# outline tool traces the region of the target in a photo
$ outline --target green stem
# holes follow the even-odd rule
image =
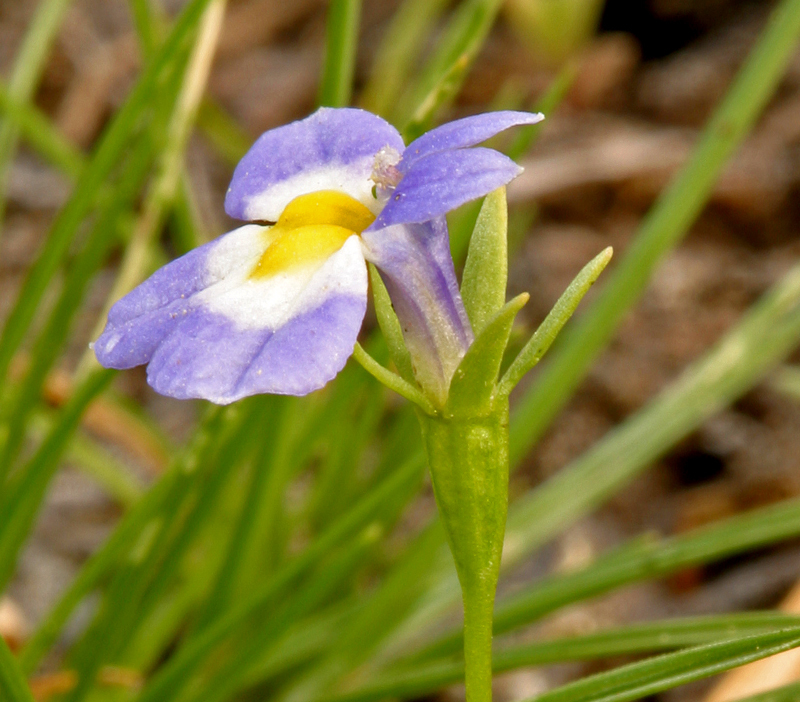
[[[508,403],[503,397],[485,416],[443,416],[431,417],[418,412],[437,503],[445,528],[461,586],[464,606],[464,642],[466,694],[468,702],[491,702],[492,663],[491,658],[493,609],[501,558],[507,511],[508,477]]]
[[[462,590],[464,605],[464,649],[466,698],[468,702],[491,702],[492,696],[492,615],[493,611],[495,582],[491,592],[487,592]]]

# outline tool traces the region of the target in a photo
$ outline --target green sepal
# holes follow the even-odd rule
[[[583,268],[566,289],[542,323],[514,360],[497,385],[497,394],[508,396],[525,374],[534,367],[548,350],[563,327],[573,314],[578,305],[610,261],[613,254],[613,247],[607,247]]]
[[[489,413],[492,404],[495,387],[503,357],[509,338],[514,319],[519,311],[527,302],[530,296],[526,293],[522,293],[504,305],[500,309],[477,336],[458,366],[452,378],[445,411],[452,416],[468,417]]]
[[[461,292],[465,307],[474,331],[477,336],[505,304],[508,265],[507,236],[508,219],[505,187],[501,187],[487,195],[480,210],[470,241],[467,257],[463,274]]]
[[[378,323],[387,345],[392,361],[403,379],[416,387],[411,358],[403,340],[402,329],[393,307],[387,290],[376,267],[371,262],[368,266],[370,283],[372,288],[374,304]]]

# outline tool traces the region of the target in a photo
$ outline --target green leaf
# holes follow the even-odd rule
[[[593,675],[538,696],[535,702],[626,702],[697,680],[800,646],[800,627],[789,627],[780,631],[744,637],[725,642],[699,646],[621,667],[608,672]]]
[[[531,107],[531,112],[541,112],[549,120],[567,95],[578,74],[580,66],[580,60],[567,61],[552,81],[543,95]],[[545,123],[541,123],[519,127],[515,138],[510,146],[505,152],[512,160],[517,160],[527,154],[535,143]]]
[[[42,501],[47,485],[58,467],[60,458],[84,411],[89,404],[109,383],[115,372],[103,369],[89,377],[82,385],[77,388],[65,406],[57,422],[25,468],[5,485],[0,502],[0,523],[4,524],[0,536],[0,591],[12,576],[18,554],[28,534]]]
[[[479,336],[485,327],[504,305],[506,296],[508,264],[507,233],[508,218],[505,187],[501,187],[485,197],[470,242],[462,280],[461,292],[465,307],[475,335]]]
[[[433,55],[420,72],[420,76],[412,97],[402,105],[410,105],[410,112],[398,115],[395,122],[407,124],[402,130],[407,142],[415,138],[428,129],[436,111],[455,95],[490,31],[501,5],[500,0],[467,0],[456,9]]]
[[[121,178],[101,197],[95,221],[84,245],[74,258],[65,276],[59,297],[30,350],[29,368],[22,382],[9,394],[9,406],[4,408],[0,417],[7,422],[8,438],[0,451],[0,484],[24,442],[26,421],[38,402],[48,373],[57,359],[72,328],[72,321],[79,312],[87,289],[109,250],[119,240],[113,234],[127,210],[134,202],[151,164],[152,146],[148,139],[143,141],[133,153]]]
[[[422,53],[426,37],[443,12],[449,0],[405,0],[395,13],[377,51],[369,80],[364,89],[361,99],[364,108],[372,112],[388,118],[399,102],[398,98],[418,56]]]
[[[350,104],[355,66],[361,9],[361,0],[331,0],[328,12],[325,61],[318,99],[319,106],[342,107]]]
[[[200,425],[195,431],[190,446],[177,456],[171,467],[122,520],[102,547],[89,558],[58,602],[44,619],[23,650],[20,663],[27,675],[33,672],[77,606],[86,596],[130,551],[148,525],[160,517],[160,513],[174,512],[175,498],[186,491],[187,481],[194,479],[196,467],[209,448],[220,427],[223,413],[222,408],[214,406],[209,409]]]
[[[514,319],[519,311],[527,302],[530,296],[526,293],[522,293],[510,301],[500,309],[471,345],[457,368],[451,381],[446,409],[455,416],[471,416],[489,411],[498,375]]]
[[[436,114],[443,106],[454,98],[461,86],[472,63],[474,56],[464,53],[457,58],[421,101],[402,131],[404,140],[408,143],[416,139],[432,127]]]
[[[298,578],[308,573],[331,549],[347,540],[385,512],[387,504],[402,496],[407,499],[411,491],[416,491],[424,471],[424,463],[421,456],[415,456],[404,463],[320,535],[296,558],[274,572],[271,577],[247,597],[228,610],[206,629],[180,648],[151,680],[142,692],[138,702],[153,702],[170,699],[185,689],[188,682],[209,654],[247,621],[255,621],[271,609],[277,594],[296,584]]]
[[[789,365],[787,364],[778,369],[769,380],[770,386],[775,389],[796,401],[800,401],[800,368],[796,365]]]
[[[36,261],[30,270],[13,308],[8,316],[0,338],[0,381],[4,379],[12,357],[22,341],[48,285],[63,259],[81,223],[95,201],[97,193],[125,150],[134,131],[139,127],[142,114],[147,110],[159,88],[159,81],[183,47],[186,38],[194,28],[201,14],[210,0],[188,0],[163,46],[149,64],[123,106],[105,131],[77,184],[73,196],[58,216]]]
[[[4,638],[0,635],[0,694],[4,702],[34,702],[34,698],[20,669]]]
[[[769,633],[781,628],[800,625],[798,617],[776,612],[750,612],[716,616],[662,620],[626,626],[591,634],[540,641],[518,645],[496,645],[493,662],[493,670],[496,674],[520,668],[577,660],[605,659],[614,656],[649,653],[708,643],[758,633]],[[463,679],[464,667],[462,660],[443,660],[429,663],[418,663],[411,667],[387,673],[358,689],[335,696],[331,702],[368,702],[388,698],[413,698],[428,695],[445,686],[456,683]]]
[[[72,180],[78,178],[85,164],[83,154],[56,130],[48,118],[37,107],[14,98],[8,87],[0,83],[0,109],[8,123],[12,123],[29,145],[45,160],[53,164]]]
[[[52,44],[60,27],[64,15],[69,5],[69,0],[42,0],[38,5],[32,21],[17,55],[8,84],[8,96],[25,106],[34,94]],[[5,119],[0,125],[0,224],[5,214],[6,186],[9,167],[14,152],[20,127],[13,121]]]

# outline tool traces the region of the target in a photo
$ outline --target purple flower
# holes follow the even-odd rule
[[[421,388],[436,401],[443,404],[453,372],[473,338],[455,277],[444,214],[507,183],[522,171],[512,160],[492,149],[470,148],[510,126],[539,122],[542,115],[516,112],[494,112],[455,121],[434,129],[405,147],[399,133],[383,119],[362,110],[322,108],[307,118],[264,133],[237,166],[224,205],[230,216],[251,222],[168,264],[111,307],[107,326],[93,348],[102,366],[121,369],[148,363],[148,382],[160,393],[179,398],[204,398],[223,405],[248,395],[264,393],[303,395],[323,386],[341,370],[354,347],[367,305],[367,260],[378,266],[399,318]]]

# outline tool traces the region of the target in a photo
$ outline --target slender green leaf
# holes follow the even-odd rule
[[[379,115],[389,118],[399,96],[417,58],[420,54],[427,35],[444,10],[448,0],[405,0],[394,14],[389,27],[379,46],[370,77],[361,99],[364,108]]]
[[[180,194],[184,154],[210,70],[224,15],[226,0],[209,0],[208,5],[201,16],[194,44],[184,70],[183,78],[166,126],[163,150],[158,156],[157,173],[147,193],[142,214],[136,225],[105,307],[95,327],[93,337],[99,336],[104,326],[111,304],[128,292],[144,278],[149,268],[149,250],[173,203]],[[76,374],[80,379],[90,368],[98,365],[93,353],[87,351],[79,365]]]
[[[531,107],[531,112],[540,112],[550,119],[569,92],[578,74],[580,65],[579,61],[567,61],[548,87],[546,91]],[[514,160],[522,158],[534,145],[544,125],[540,123],[518,127],[516,136],[512,143],[505,153]]]
[[[693,681],[698,680],[771,655],[800,646],[800,627],[788,627],[779,631],[744,637],[724,642],[699,646],[621,667],[605,673],[596,674],[536,697],[536,702],[621,702],[637,699]]]
[[[14,98],[6,85],[0,83],[0,107],[5,119],[4,125],[12,121],[22,138],[43,158],[61,170],[65,175],[74,180],[78,178],[85,164],[85,159],[79,150],[57,132],[48,118],[34,106]]]
[[[500,0],[468,0],[459,6],[453,15],[433,55],[421,71],[412,97],[405,103],[411,107],[409,113],[397,115],[395,122],[408,125],[402,130],[408,142],[430,127],[430,122],[437,110],[456,94],[463,79],[488,35],[501,5]]]
[[[369,264],[369,275],[378,323],[385,339],[392,359],[402,378],[410,383],[415,383],[411,358],[403,339],[402,328],[393,308],[386,288],[377,270],[373,264]]]
[[[84,411],[89,404],[105,387],[114,375],[113,371],[103,370],[92,375],[77,389],[65,406],[59,419],[17,480],[11,481],[5,489],[0,504],[0,523],[4,524],[0,537],[0,589],[1,591],[12,575],[19,552],[28,534],[41,504],[44,493],[51,477],[58,468],[60,458]]]
[[[480,202],[466,204],[448,215],[450,235],[451,254],[456,262],[461,261],[467,249],[480,209]],[[576,65],[568,64],[555,78],[541,97],[532,106],[531,112],[541,112],[549,119],[563,100],[574,81],[577,71]],[[535,143],[543,127],[543,122],[532,125],[516,127],[517,136],[505,153],[514,160],[518,160],[528,152]],[[529,207],[525,214],[529,216],[531,208]],[[529,222],[524,229],[529,229]]]
[[[160,514],[156,514],[144,528],[125,561],[108,587],[103,606],[77,646],[73,648],[69,662],[78,675],[78,684],[65,698],[70,702],[81,701],[93,686],[95,675],[103,663],[111,663],[149,615],[179,569],[184,555],[222,494],[222,486],[242,456],[251,446],[247,439],[255,435],[253,427],[259,416],[257,399],[226,408],[222,430],[216,433],[211,450],[201,457],[197,466],[181,481],[183,489],[179,492],[176,485]]]
[[[0,336],[0,381],[5,378],[11,359],[26,333],[44,293],[75,235],[80,224],[95,200],[98,191],[112,169],[118,162],[132,135],[139,125],[141,117],[159,89],[159,81],[183,46],[210,0],[190,0],[184,7],[169,36],[155,58],[151,61],[126,101],[104,133],[92,157],[83,172],[71,199],[59,214],[37,260],[31,268]]]
[[[376,524],[362,532],[336,556],[327,560],[323,567],[313,574],[277,615],[273,613],[266,625],[262,623],[237,648],[236,653],[221,670],[217,671],[212,680],[202,685],[197,695],[190,699],[199,702],[222,702],[238,691],[247,680],[252,670],[263,659],[263,652],[296,621],[318,606],[324,603],[341,584],[351,577],[361,563],[367,550],[373,548],[382,529]]]
[[[72,328],[72,322],[77,314],[93,276],[102,263],[107,253],[117,240],[113,235],[126,209],[133,204],[150,167],[152,156],[149,140],[144,139],[133,155],[116,187],[107,191],[101,201],[97,218],[82,249],[73,260],[68,271],[59,297],[31,349],[29,368],[23,380],[11,395],[8,407],[4,408],[0,416],[7,421],[8,437],[0,452],[0,483],[12,464],[23,442],[26,423],[38,400],[47,375],[55,362]]]
[[[496,645],[493,660],[493,672],[499,673],[524,667],[538,666],[566,661],[600,659],[616,656],[656,652],[740,637],[751,634],[772,632],[779,628],[797,626],[800,622],[797,617],[776,612],[750,613],[680,619],[671,619],[626,626],[602,632],[517,645]],[[417,697],[434,693],[439,688],[456,683],[463,679],[464,667],[461,660],[445,660],[419,664],[409,669],[386,674],[358,689],[335,696],[336,702],[370,702],[384,698]]]
[[[294,583],[335,546],[371,522],[386,509],[386,503],[396,500],[401,495],[408,499],[409,492],[417,488],[425,464],[418,460],[409,460],[320,535],[301,555],[274,574],[271,579],[249,597],[230,609],[225,614],[182,647],[156,675],[144,689],[139,702],[152,702],[168,699],[182,689],[202,663],[206,656],[247,621],[258,618],[259,613],[269,609],[278,593],[284,591]]]
[[[534,549],[542,545],[562,528],[600,504],[630,479],[714,413],[747,390],[792,350],[800,336],[800,266],[797,266],[756,304],[744,319],[707,354],[692,366],[658,397],[559,473],[510,507],[502,565],[506,570],[517,564]],[[442,568],[429,596],[400,627],[384,655],[389,659],[407,650],[409,645],[458,599],[458,584],[451,571]],[[525,419],[511,415],[511,451],[524,440]]]
[[[777,390],[796,400],[800,400],[800,368],[795,365],[785,365],[776,370],[775,374],[770,379],[770,385]]]
[[[33,696],[22,673],[14,657],[4,639],[0,635],[0,697],[6,702],[34,702]]]
[[[435,413],[435,408],[423,393],[416,387],[388,369],[384,367],[365,351],[360,344],[356,343],[354,350],[353,357],[367,372],[385,386],[418,406],[425,412],[429,414]]]
[[[685,568],[715,561],[800,534],[800,500],[795,499],[728,519],[682,535],[664,539],[649,535],[625,545],[603,556],[595,563],[580,571],[550,576],[519,593],[498,602],[495,612],[494,632],[498,635],[529,624],[562,607],[639,581],[663,577]],[[446,655],[460,650],[460,632],[453,631],[431,644],[413,659]]]
[[[38,6],[35,15],[18,52],[8,85],[9,98],[24,105],[29,102],[36,88],[52,43],[59,29],[65,12],[69,5],[69,0],[43,0]],[[0,125],[0,224],[4,218],[6,188],[10,164],[16,145],[19,129],[14,121],[6,119]]]
[[[208,97],[201,102],[197,118],[198,126],[218,152],[230,166],[234,166],[240,161],[252,144],[253,140],[251,136],[244,131],[232,117]]]
[[[172,466],[123,519],[103,546],[89,558],[58,602],[45,618],[22,652],[20,664],[27,675],[33,672],[77,606],[86,596],[131,550],[141,535],[160,513],[169,510],[174,505],[175,497],[186,490],[186,481],[193,481],[198,465],[213,443],[224,418],[222,408],[212,407],[205,415],[188,448],[176,458]]]
[[[319,105],[333,107],[343,107],[349,105],[351,98],[357,49],[361,9],[361,0],[331,0],[328,12],[325,61],[318,99]]]
[[[800,697],[800,683],[794,683],[776,689],[743,698],[738,702],[796,702]]]

